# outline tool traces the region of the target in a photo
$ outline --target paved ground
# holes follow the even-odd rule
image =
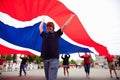
[[[101,69],[95,68],[91,68],[91,71],[90,78],[86,78],[85,73],[83,68],[77,68],[79,69],[74,68],[70,68],[69,71],[70,74],[69,77],[64,77],[63,73],[63,69],[61,68],[59,68],[58,75],[58,79],[56,80],[116,80],[115,75],[113,75],[113,78],[110,78],[109,71],[108,69],[104,69],[100,68]],[[20,73],[16,71],[14,72],[3,72],[1,76],[0,74],[0,80],[45,80],[44,73],[43,69],[39,69],[37,70],[27,71],[27,76],[18,77],[18,73]],[[120,78],[120,70],[117,70],[118,75]]]

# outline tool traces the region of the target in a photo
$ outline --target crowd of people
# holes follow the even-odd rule
[[[3,71],[5,71],[5,72],[15,72],[15,71],[18,71],[19,72],[21,70],[21,73],[22,73],[24,67],[25,72],[26,70],[29,71],[29,70],[39,69],[39,68],[43,68],[43,63],[42,62],[40,64],[36,64],[35,62],[30,62],[27,59],[24,60],[23,58],[26,58],[27,57],[27,55],[24,55],[19,57],[21,59],[20,61],[16,61],[14,62],[14,61],[6,61],[5,58],[0,59],[0,70],[2,67]],[[27,63],[26,60],[27,60]],[[23,66],[25,66],[23,67]],[[25,57],[24,57],[25,56]],[[21,69],[20,68],[21,68]]]
[[[5,63],[6,64],[5,69],[7,71],[9,71],[8,69],[9,69],[8,66],[10,67],[11,65],[11,69],[10,71],[18,71],[19,72],[19,76],[22,76],[22,72],[23,70],[25,76],[26,74],[26,70],[40,69],[38,68],[38,64],[33,63],[29,63],[28,65],[28,62],[25,61],[28,59],[26,55],[19,58],[23,59],[20,61],[22,62],[16,63],[16,62],[14,63],[10,62],[12,63],[8,62],[7,64]],[[113,78],[114,74],[115,74],[116,79],[119,79],[116,69],[118,69],[119,71],[120,67],[120,56],[115,56],[111,55],[113,56],[105,56],[104,59],[106,60],[107,64],[107,68],[109,69],[110,73],[110,78]],[[90,72],[91,64],[90,60],[91,56],[91,53],[86,53],[83,55],[80,54],[82,53],[78,53],[78,55],[81,59],[82,57],[84,62],[83,64],[82,62],[84,70],[86,74],[86,77],[89,78],[90,76]],[[70,65],[69,61],[70,63],[69,58],[70,60],[70,54],[63,54],[62,53],[61,58],[63,60],[62,62],[62,66],[60,67],[63,67],[63,75],[69,77],[69,68],[74,68]],[[0,63],[0,64],[4,64],[2,63],[6,61],[5,60],[4,58],[2,59],[0,59],[0,61],[3,61],[1,62]],[[21,67],[22,63],[24,66],[25,67]],[[116,65],[117,62],[117,67]],[[24,59],[22,58],[26,58]],[[26,66],[27,63],[27,67]],[[75,68],[75,65],[74,66]],[[23,69],[20,69],[21,68]]]

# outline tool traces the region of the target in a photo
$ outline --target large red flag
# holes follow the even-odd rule
[[[29,21],[40,16],[44,15],[48,16],[54,20],[59,26],[62,26],[70,16],[71,14],[75,14],[75,13],[66,8],[66,6],[62,3],[56,0],[0,0],[0,12],[7,14],[13,18],[20,21]],[[87,46],[91,48],[92,47],[98,52],[100,56],[105,55],[109,55],[109,53],[106,47],[101,44],[98,43],[92,40],[89,36],[84,27],[77,16],[77,14],[73,19],[72,21],[65,30],[64,33],[71,39],[77,43]],[[3,46],[1,45],[0,45],[0,49],[1,47],[3,50]],[[5,44],[4,43],[0,43],[1,44]]]

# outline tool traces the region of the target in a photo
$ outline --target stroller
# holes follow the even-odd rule
[[[3,71],[4,63],[5,59],[1,58],[3,59],[0,59],[0,75],[1,75]]]

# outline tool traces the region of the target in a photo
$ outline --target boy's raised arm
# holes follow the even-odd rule
[[[41,21],[39,28],[41,34],[43,31],[43,26],[45,18],[43,16],[42,23]]]
[[[66,27],[67,25],[68,27],[68,25],[71,21],[75,15],[76,14],[72,14],[70,17],[61,28],[62,33],[63,31]]]

